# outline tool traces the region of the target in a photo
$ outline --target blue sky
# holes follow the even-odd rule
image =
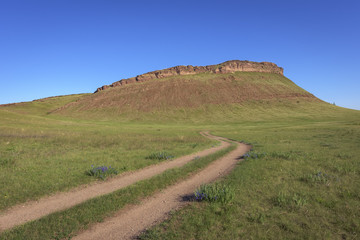
[[[297,84],[323,100],[348,108],[360,109],[360,83],[359,79],[360,53],[360,1],[305,0],[279,1],[230,1],[226,0],[216,1],[156,1],[64,0],[38,1],[0,0],[0,82],[2,89],[0,96],[0,104],[32,100],[50,96],[92,92],[99,86],[151,71],[179,65],[204,65],[215,64],[229,60],[271,61],[284,68],[284,74]]]

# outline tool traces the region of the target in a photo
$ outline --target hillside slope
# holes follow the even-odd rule
[[[82,97],[83,97],[89,94],[72,94],[74,95],[69,95],[50,97],[35,100],[28,102],[23,102],[7,104],[0,105],[0,112],[8,113],[12,112],[13,113],[24,115],[31,115],[42,116],[47,115],[53,111],[67,104],[75,101]]]
[[[127,79],[115,83],[109,86],[99,88],[95,93],[81,98],[57,109],[53,113],[67,116],[82,117],[89,117],[105,119],[119,118],[128,120],[175,119],[181,120],[198,118],[199,115],[206,119],[217,114],[223,115],[227,118],[242,112],[251,110],[255,104],[259,109],[274,106],[285,105],[286,111],[290,109],[295,111],[299,108],[306,108],[304,104],[321,105],[326,104],[310,93],[299,87],[290,80],[282,75],[282,69],[271,63],[259,66],[261,72],[256,72],[255,66],[252,71],[242,71],[240,67],[243,62],[230,61],[222,64],[203,67],[199,70],[193,71],[201,67],[184,67],[188,70],[181,70],[181,66],[140,75],[126,83]],[[147,79],[139,82],[135,79]],[[209,71],[204,71],[204,69],[216,69]]]

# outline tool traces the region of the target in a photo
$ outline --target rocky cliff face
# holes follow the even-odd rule
[[[219,64],[215,65],[201,66],[178,66],[156,71],[151,72],[136,76],[131,78],[125,79],[120,80],[110,85],[105,85],[97,89],[94,93],[113,87],[118,87],[124,85],[138,82],[142,82],[154,79],[158,79],[178,75],[190,75],[207,72],[217,74],[230,73],[239,71],[250,72],[260,72],[275,73],[283,75],[283,68],[279,67],[275,64],[270,62],[254,62],[248,61],[232,60]]]

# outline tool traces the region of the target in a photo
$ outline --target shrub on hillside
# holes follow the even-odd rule
[[[223,184],[217,183],[213,184],[210,184],[202,185],[196,190],[194,194],[197,201],[219,202],[223,203],[227,203],[231,202],[234,198],[235,197],[235,193],[234,189],[230,187]]]

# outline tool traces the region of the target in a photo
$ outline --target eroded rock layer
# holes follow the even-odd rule
[[[247,61],[233,60],[231,61],[227,61],[223,63],[215,65],[201,66],[177,66],[161,70],[159,70],[147,73],[130,78],[117,81],[110,85],[105,85],[97,89],[95,93],[112,87],[116,87],[137,82],[142,82],[154,79],[164,78],[179,75],[190,75],[209,72],[210,73],[220,74],[236,72],[238,71],[245,72],[262,72],[275,73],[283,75],[283,68],[279,67],[275,64],[270,62],[255,62]]]

